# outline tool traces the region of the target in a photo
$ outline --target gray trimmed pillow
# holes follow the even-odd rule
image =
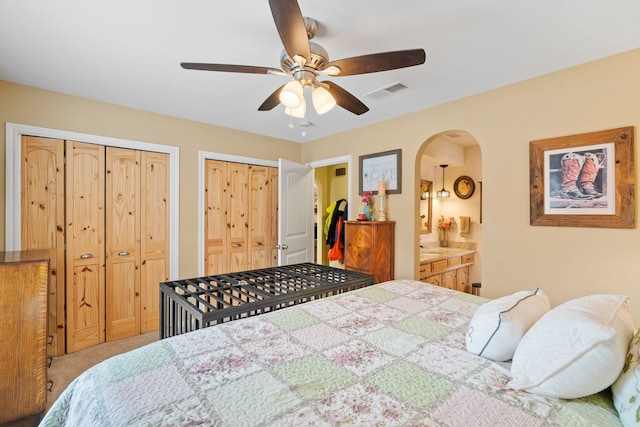
[[[466,336],[466,346],[468,352],[496,361],[506,361],[511,359],[522,337],[537,320],[550,310],[549,298],[539,288],[534,291],[520,291],[510,295],[491,300],[479,307],[473,316],[468,326]]]
[[[510,388],[548,397],[571,399],[587,396],[601,391],[613,384],[622,370],[629,345],[635,329],[630,311],[628,297],[619,295],[592,295],[568,301],[545,314],[523,337],[513,357],[511,369],[512,380],[507,384]]]

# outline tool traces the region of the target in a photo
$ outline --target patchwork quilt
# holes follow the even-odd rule
[[[570,401],[542,397],[509,389],[509,364],[498,364],[465,351],[465,331],[470,318],[485,299],[412,280],[395,280],[265,314],[218,325],[159,341],[104,361],[85,372],[69,385],[42,420],[42,426],[192,426],[441,426],[621,426],[608,392]]]

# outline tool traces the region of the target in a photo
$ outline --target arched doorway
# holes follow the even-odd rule
[[[417,189],[415,214],[416,250],[423,253],[440,246],[438,223],[441,216],[454,219],[456,223],[448,234],[450,248],[471,249],[476,250],[475,261],[470,270],[470,282],[475,283],[481,281],[482,263],[482,158],[479,142],[469,133],[462,130],[446,130],[426,139],[416,154],[416,171]],[[469,223],[468,232],[460,233],[460,221],[461,217],[466,217]],[[474,187],[472,194],[468,191],[462,191],[464,185],[470,179]],[[450,193],[448,198],[437,197],[437,192],[444,189]],[[431,192],[424,194],[425,182],[431,183]],[[425,226],[425,220],[428,220],[428,209],[430,209],[431,219],[429,226]],[[420,260],[415,267],[416,272],[420,271]]]

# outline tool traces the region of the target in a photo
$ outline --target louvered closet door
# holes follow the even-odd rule
[[[221,161],[207,160],[206,165],[205,188],[205,210],[204,214],[205,228],[205,275],[212,275],[224,273],[225,261],[226,235],[227,215],[226,217],[227,205],[226,189],[227,185],[227,163]]]
[[[66,225],[67,269],[66,274],[67,352],[72,352],[104,342],[105,304],[104,260],[105,256],[104,237],[104,180],[105,150],[102,146],[70,141],[66,141],[67,160],[66,165]]]
[[[22,140],[21,203],[21,245],[22,250],[45,249],[49,251],[49,276],[47,334],[53,339],[48,349],[50,356],[65,354],[64,324],[65,267],[64,254],[64,140],[29,136],[23,136]]]
[[[106,340],[110,341],[133,336],[139,334],[140,328],[140,172],[140,152],[135,150],[107,147],[106,152],[106,284]]]
[[[169,202],[170,198],[169,181],[169,155],[160,153],[148,152],[141,152],[141,211],[142,227],[140,240],[141,244],[141,311],[140,332],[143,333],[157,330],[159,326],[160,303],[159,298],[159,283],[169,281]]]

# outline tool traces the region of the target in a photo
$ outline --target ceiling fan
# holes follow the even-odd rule
[[[265,111],[271,110],[280,103],[284,104],[287,114],[298,117],[304,117],[306,109],[303,93],[303,88],[311,88],[313,104],[318,114],[324,114],[337,105],[357,115],[367,112],[369,108],[348,91],[328,80],[319,81],[318,76],[347,76],[385,71],[424,64],[426,55],[423,49],[402,50],[371,54],[331,61],[325,49],[316,43],[309,41],[315,36],[317,29],[317,21],[303,16],[296,0],[269,0],[271,12],[284,47],[281,57],[281,68],[238,65],[181,62],[181,66],[186,69],[212,71],[260,74],[270,74],[291,76],[292,80],[281,86],[265,100],[258,110]]]

